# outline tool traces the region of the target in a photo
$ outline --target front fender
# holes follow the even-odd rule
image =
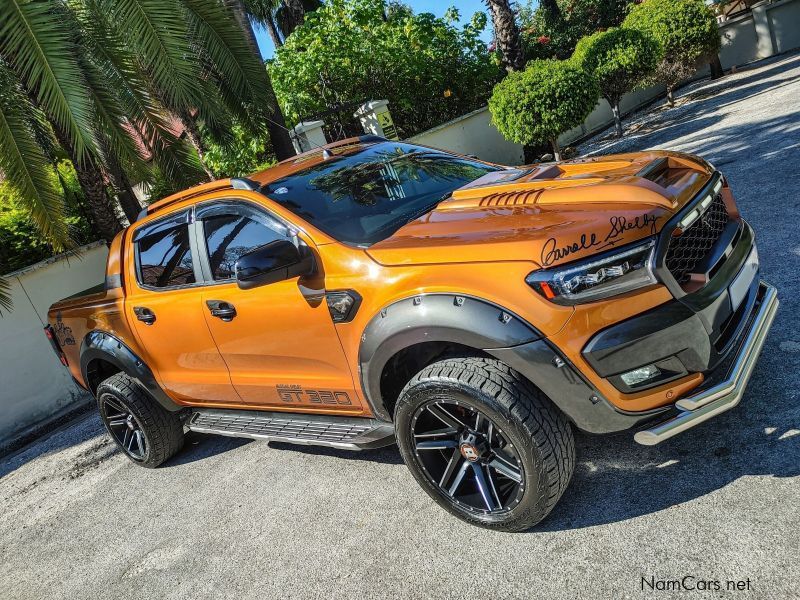
[[[387,420],[391,419],[381,396],[380,381],[385,365],[400,350],[419,343],[430,342],[451,342],[482,350],[515,346],[540,339],[541,335],[535,328],[514,313],[488,301],[469,296],[446,293],[434,293],[418,295],[397,301],[385,307],[370,320],[362,335],[359,351],[359,365],[362,387],[376,416]]]

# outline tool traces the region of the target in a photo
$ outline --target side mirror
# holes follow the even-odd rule
[[[243,255],[237,260],[235,268],[237,284],[242,290],[277,282],[312,273],[314,265],[313,257],[307,246],[301,244],[300,249],[287,240],[277,240],[258,247]]]

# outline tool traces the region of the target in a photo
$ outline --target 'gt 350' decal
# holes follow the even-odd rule
[[[347,392],[343,391],[304,389],[299,385],[278,384],[277,389],[279,397],[283,402],[290,403],[311,403],[335,405],[352,405],[352,402]]]

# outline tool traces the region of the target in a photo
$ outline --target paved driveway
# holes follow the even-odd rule
[[[643,577],[661,589],[672,579],[719,580],[724,591],[685,593],[681,597],[800,598],[800,411],[798,400],[800,356],[800,171],[800,56],[792,55],[714,83],[699,84],[684,92],[696,99],[673,110],[659,110],[629,138],[620,143],[587,145],[587,151],[659,147],[699,152],[710,159],[728,175],[742,209],[758,233],[764,276],[780,288],[782,306],[742,407],[657,447],[638,447],[627,434],[612,438],[579,437],[576,475],[560,504],[538,530],[522,534],[498,534],[470,527],[448,516],[420,491],[393,448],[359,454],[191,435],[186,450],[162,468],[149,472],[134,466],[114,450],[95,415],[88,416],[11,458],[0,461],[0,591],[3,598],[135,598],[405,597],[670,598],[675,592],[650,590]],[[725,592],[726,580],[740,582],[745,591]]]

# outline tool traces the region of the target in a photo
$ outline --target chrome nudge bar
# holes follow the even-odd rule
[[[634,436],[635,441],[644,445],[655,445],[738,405],[742,398],[775,316],[779,304],[776,289],[763,281],[759,284],[764,290],[764,295],[728,375],[724,380],[698,393],[681,399],[676,402],[677,415],[648,429],[637,432]]]

